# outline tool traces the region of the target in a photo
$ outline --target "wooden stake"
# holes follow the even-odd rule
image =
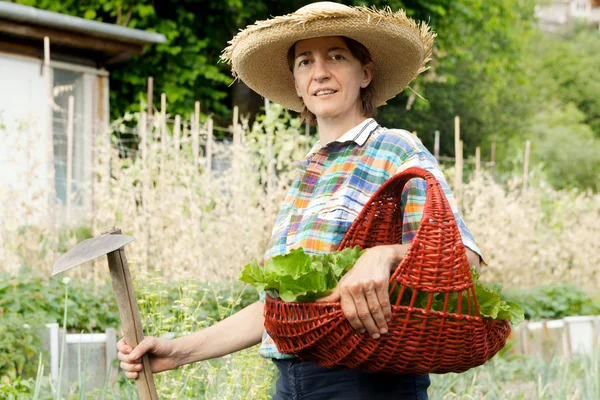
[[[197,169],[199,162],[199,129],[196,123],[195,122],[195,118],[191,118],[193,119],[190,119],[190,123],[192,131],[192,151],[193,155],[194,165]]]
[[[490,174],[492,178],[492,180],[494,180],[494,176],[496,159],[496,143],[494,140],[491,144],[491,148],[490,163],[491,164],[490,169]]]
[[[529,164],[530,152],[530,147],[531,143],[530,140],[526,140],[525,146],[524,165],[523,188],[526,189],[528,185]]]
[[[174,143],[175,155],[175,159],[177,162],[179,158],[180,146],[180,134],[181,122],[181,118],[179,114],[178,113],[175,117],[174,128]]]
[[[461,193],[462,179],[463,181],[462,172],[463,167],[462,158],[462,147],[460,137],[460,119],[457,115],[455,118],[455,170],[454,191],[454,195],[456,199],[458,205],[460,205]]]
[[[160,126],[160,136],[161,148],[159,166],[159,183],[161,186],[158,191],[160,197],[164,191],[162,188],[162,184],[164,179],[164,167],[167,150],[167,136],[166,113],[166,94],[161,92]],[[162,204],[162,201],[159,201],[159,204]]]
[[[238,106],[234,106],[233,113],[233,144],[235,145],[239,145],[238,129],[239,121],[239,110]]]
[[[73,136],[74,114],[74,96],[70,95],[68,98],[68,106],[67,129],[67,165],[66,188],[66,220],[67,226],[70,226],[71,220],[71,208],[72,186],[73,157]]]
[[[208,118],[207,131],[206,154],[206,170],[209,175],[212,171],[212,156],[213,134],[213,122],[212,118]]]
[[[44,39],[44,64],[45,66],[49,66],[50,64],[50,41],[48,36],[45,36]]]
[[[147,113],[142,111],[141,115],[140,124],[138,128],[140,133],[141,138],[140,142],[141,152],[142,188],[142,214],[144,223],[143,232],[143,247],[145,255],[145,264],[144,268],[146,272],[149,270],[150,263],[149,256],[150,237],[149,214],[149,190],[148,167],[148,141],[147,128],[148,126]]]
[[[268,119],[269,118],[271,113],[270,108],[270,103],[269,99],[265,98],[264,97],[264,101],[265,115]]]
[[[166,110],[167,105],[166,104],[166,94],[161,92],[161,133],[160,131],[161,139],[161,148],[163,155],[167,149],[167,145],[168,137],[167,133]]]
[[[475,171],[476,179],[479,179],[481,175],[481,154],[480,147],[478,146],[476,147],[475,162]]]
[[[150,123],[153,113],[153,77],[148,77],[148,86],[147,91],[148,89],[147,97],[148,103],[147,108],[147,112],[148,122]]]
[[[54,243],[50,248],[51,258],[55,258],[55,250],[58,246],[58,235],[56,235],[56,193],[55,178],[54,155],[54,144],[53,127],[54,123],[53,76],[50,64],[50,42],[49,37],[44,36],[44,77],[46,88],[47,102],[46,113],[47,111],[46,122],[46,146],[48,189],[48,193],[47,204],[49,212],[51,224],[50,233],[50,237],[54,238]]]
[[[440,141],[440,134],[439,130],[436,130],[435,132],[434,145],[434,156],[438,161],[439,159]]]

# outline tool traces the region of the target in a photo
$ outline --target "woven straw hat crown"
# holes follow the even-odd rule
[[[250,25],[236,35],[224,50],[221,59],[231,64],[233,76],[239,78],[249,87],[261,95],[292,110],[301,111],[304,105],[295,92],[293,75],[289,69],[287,58],[288,51],[297,41],[316,37],[339,36],[351,38],[365,46],[370,53],[374,64],[372,84],[375,97],[375,104],[379,106],[403,91],[416,76],[427,69],[426,65],[430,59],[435,35],[425,23],[418,23],[407,17],[403,10],[393,12],[389,7],[381,10],[364,7],[351,7],[331,2],[320,2],[307,5],[290,14],[279,16]]]

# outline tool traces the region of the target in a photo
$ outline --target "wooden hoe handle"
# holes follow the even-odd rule
[[[110,273],[114,291],[117,302],[124,335],[127,344],[133,347],[137,346],[144,338],[142,325],[138,307],[125,254],[124,247],[107,254]],[[146,353],[142,358],[143,369],[136,380],[136,383],[141,400],[158,400],[158,397],[151,369],[149,357]],[[121,234],[120,229],[115,229],[110,231],[111,234]]]

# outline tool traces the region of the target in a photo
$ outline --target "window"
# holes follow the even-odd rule
[[[68,153],[67,144],[68,100],[69,96],[74,96],[73,144],[72,161],[71,205],[83,205],[85,185],[85,178],[87,167],[85,163],[86,141],[84,106],[86,100],[84,88],[83,73],[53,69],[53,93],[54,99],[53,122],[53,135],[54,157],[56,200],[60,204],[66,204],[67,192],[67,159]]]

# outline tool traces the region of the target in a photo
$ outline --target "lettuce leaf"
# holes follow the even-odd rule
[[[337,252],[312,255],[306,254],[303,249],[294,249],[287,254],[270,258],[263,269],[255,259],[243,268],[239,280],[254,285],[259,292],[266,291],[271,297],[279,297],[286,302],[310,302],[327,295],[336,287],[340,279],[350,270],[365,251],[356,246]],[[480,315],[485,318],[504,320],[509,320],[514,326],[524,321],[524,310],[516,303],[501,300],[502,287],[499,283],[487,284],[479,281],[479,274],[473,266],[471,269]],[[416,294],[414,306],[425,310],[429,299],[429,292],[421,291]],[[433,296],[431,310],[443,311],[446,293],[437,293]],[[448,298],[447,313],[458,313],[458,293],[449,293]],[[407,287],[399,304],[405,306],[409,306],[415,289]],[[461,314],[468,314],[469,306],[465,290],[462,294],[462,307]],[[394,305],[400,292],[399,284],[390,296],[390,300]],[[471,297],[471,315],[475,315],[475,307]]]
[[[312,255],[306,254],[303,249],[294,249],[287,254],[274,257],[268,260],[264,268],[260,268],[258,262],[254,259],[243,268],[239,280],[251,284],[256,287],[259,292],[266,291],[271,297],[278,297],[287,302],[300,301],[309,302],[329,294],[337,285],[342,276],[349,271],[364,252],[358,246],[337,252]]]

